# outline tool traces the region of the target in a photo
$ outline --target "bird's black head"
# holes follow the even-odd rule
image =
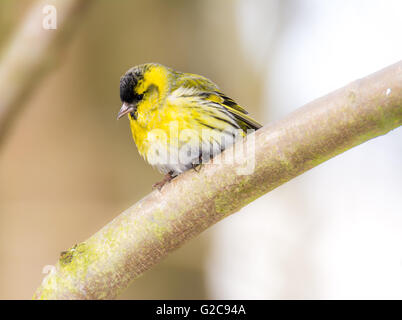
[[[125,75],[121,77],[120,82],[120,98],[123,103],[123,105],[118,114],[118,119],[124,115],[130,113],[132,118],[136,119],[136,115],[137,105],[139,101],[143,99],[143,95],[136,92],[136,88],[138,83],[142,78],[142,73],[138,70],[134,70],[130,69]]]
[[[135,100],[138,100],[139,96],[135,93],[134,89],[136,86],[139,80],[139,75],[132,72],[129,72],[120,78],[120,98],[122,102],[131,103],[135,102]]]
[[[133,67],[126,72],[120,79],[120,97],[123,104],[118,114],[118,118],[120,118],[126,114],[130,114],[132,119],[136,119],[137,109],[141,104],[142,100],[150,99],[156,96],[156,100],[161,100],[161,93],[167,94],[169,84],[168,77],[170,73],[170,69],[159,64],[155,63],[148,63]]]

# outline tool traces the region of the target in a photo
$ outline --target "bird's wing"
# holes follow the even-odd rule
[[[219,91],[216,91],[215,94],[221,98],[221,101],[219,101],[219,104],[225,108],[227,110],[239,121],[246,124],[246,128],[250,129],[254,129],[256,130],[262,127],[259,123],[246,114],[248,114],[248,113],[245,109],[238,105],[236,102]]]
[[[196,74],[186,73],[177,73],[176,75],[176,79],[175,84],[172,91],[179,88],[194,89],[198,91],[199,92],[211,92],[219,89],[218,88],[211,80],[210,80],[202,76]]]
[[[180,73],[177,77],[174,85],[172,89],[172,94],[178,97],[193,97],[199,99],[202,105],[217,108],[225,111],[225,114],[229,113],[229,114],[237,123],[242,129],[258,129],[262,126],[256,121],[247,115],[248,113],[245,109],[240,106],[232,99],[223,94],[213,82],[203,76],[187,73]]]

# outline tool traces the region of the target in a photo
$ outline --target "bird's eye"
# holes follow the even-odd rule
[[[143,99],[143,94],[138,95],[136,96],[136,100],[139,101]]]

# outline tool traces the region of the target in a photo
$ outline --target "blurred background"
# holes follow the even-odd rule
[[[181,71],[201,74],[215,81],[225,93],[246,107],[254,117],[264,124],[279,119],[307,102],[402,59],[401,20],[402,4],[401,0],[247,0],[193,1],[179,0],[117,1],[95,0],[74,34],[57,68],[48,74],[29,98],[0,152],[0,299],[30,299],[42,279],[44,266],[54,264],[62,251],[86,239],[128,207],[150,192],[153,183],[162,177],[141,159],[132,140],[128,120],[115,121],[119,107],[119,77],[132,66],[147,62],[160,62]],[[213,227],[174,253],[131,285],[119,298],[126,299],[305,299],[402,298],[402,130],[398,129],[386,135],[365,143],[319,166],[273,191]],[[1,0],[0,5],[0,54],[6,50],[18,26],[24,19],[34,1]],[[57,7],[59,0],[48,0]]]

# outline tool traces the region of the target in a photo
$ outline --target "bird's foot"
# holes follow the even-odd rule
[[[156,188],[160,191],[163,187],[163,186],[171,181],[174,177],[172,174],[173,173],[170,173],[166,174],[163,180],[154,184],[153,187],[155,190]]]
[[[192,163],[192,169],[196,172],[198,173],[201,170],[203,163],[202,155],[201,154],[198,160],[198,163]]]
[[[200,172],[201,169],[203,164],[201,163],[197,164],[192,164],[192,168],[195,172],[199,173],[197,172]]]

